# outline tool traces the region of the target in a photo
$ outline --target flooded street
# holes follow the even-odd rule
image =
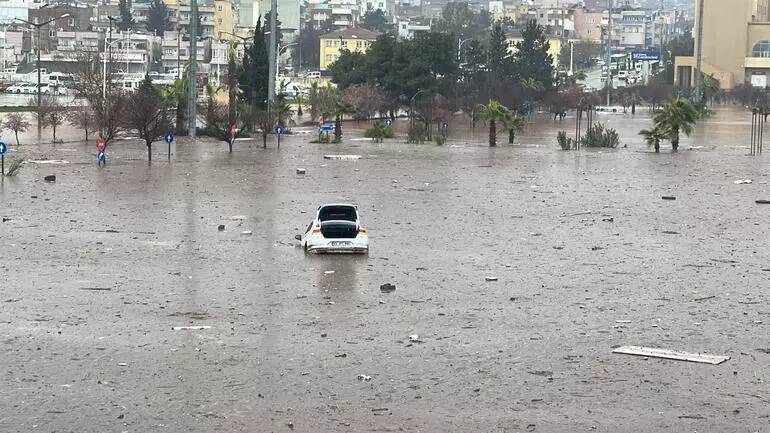
[[[402,138],[377,144],[361,140],[362,131],[347,125],[343,144],[310,144],[313,133],[285,136],[279,149],[249,140],[235,142],[233,155],[222,142],[180,140],[169,163],[165,144],[156,143],[151,166],[142,142],[117,142],[108,149],[108,167],[96,168],[94,144],[79,142],[80,131],[61,129],[65,144],[12,146],[5,165],[19,152],[31,159],[66,160],[64,164],[26,164],[18,175],[1,183],[0,336],[0,432],[386,432],[769,431],[770,401],[767,391],[770,337],[770,207],[754,201],[769,198],[768,156],[748,157],[750,115],[735,108],[721,108],[682,144],[680,153],[651,153],[636,133],[652,124],[648,115],[597,114],[595,119],[618,129],[625,148],[562,152],[555,143],[558,129],[574,135],[574,116],[560,123],[537,118],[513,144],[489,149],[483,127],[471,134],[452,124],[447,145],[407,145]],[[332,202],[356,203],[372,243],[369,256],[307,256],[294,239],[310,222],[318,205]],[[625,344],[730,356],[721,366],[612,354],[612,349]],[[361,160],[326,160],[327,154],[358,154]],[[379,290],[387,282],[397,287],[391,294]],[[42,181],[45,175],[56,175],[56,183]]]

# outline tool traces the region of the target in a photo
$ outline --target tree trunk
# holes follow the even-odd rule
[[[297,113],[298,117],[302,117],[303,115],[302,105],[300,104],[298,104],[298,108]]]
[[[148,154],[148,162],[151,162],[152,160],[152,144],[153,143],[149,142],[147,144],[146,142]]]
[[[15,138],[17,143],[17,147],[21,145],[20,144],[18,136],[18,130],[16,130],[14,131],[15,135]]]
[[[677,152],[678,150],[680,138],[679,129],[678,127],[674,127],[676,128],[672,128],[671,140],[672,148],[673,152]]]
[[[508,139],[509,144],[513,144],[515,140],[515,133],[514,129],[509,129],[509,141]]]
[[[342,132],[342,127],[341,122],[342,124],[341,116],[337,116],[335,120],[335,131],[334,129],[335,142],[341,142]]]
[[[54,122],[52,125],[53,142],[55,145],[56,141],[56,125]]]
[[[635,115],[636,111],[636,103],[633,103],[632,106],[632,115]]]
[[[236,112],[236,95],[237,83],[235,59],[231,56],[231,57],[228,63],[228,127],[229,127],[235,124]]]
[[[495,147],[496,145],[496,137],[497,133],[496,128],[496,124],[495,120],[490,120],[489,125],[489,146],[491,147]]]
[[[265,132],[262,133],[263,143],[263,148],[266,149],[267,145],[267,133]]]
[[[660,152],[660,141],[658,140],[657,139],[654,143],[655,154]]]

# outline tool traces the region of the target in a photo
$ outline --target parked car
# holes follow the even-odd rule
[[[319,207],[315,218],[309,225],[303,235],[296,235],[295,239],[299,240],[306,252],[325,253],[368,253],[369,249],[368,231],[361,226],[357,206],[350,204],[326,204]]]
[[[17,83],[13,85],[8,87],[6,91],[10,93],[21,94],[26,94],[31,92],[30,86],[34,86],[33,84],[29,83]]]

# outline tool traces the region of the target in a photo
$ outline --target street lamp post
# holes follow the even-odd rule
[[[414,126],[414,116],[415,106],[414,108],[415,99],[419,94],[424,93],[424,89],[418,89],[418,91],[414,94],[410,100],[410,127],[413,128]]]
[[[41,28],[59,19],[65,18],[71,16],[68,12],[59,17],[50,19],[42,23],[32,22],[19,18],[15,18],[36,28],[37,38],[37,51],[36,61],[37,75],[37,86],[36,90],[37,96],[37,112],[39,117],[41,104],[41,78],[40,53],[41,49],[40,45],[41,41]],[[40,136],[42,127],[41,121],[38,117],[37,125],[38,133],[38,137]]]
[[[458,39],[457,58],[458,64],[461,60],[461,53],[462,45],[469,41],[473,40],[473,38],[469,38],[465,39]]]

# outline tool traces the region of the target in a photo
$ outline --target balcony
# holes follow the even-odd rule
[[[744,68],[759,69],[766,69],[764,68],[770,69],[770,57],[746,57],[744,63]]]

